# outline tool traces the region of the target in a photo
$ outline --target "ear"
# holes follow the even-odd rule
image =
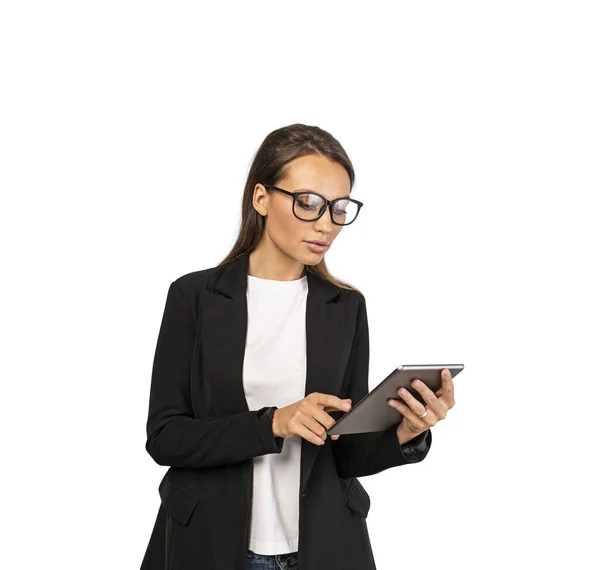
[[[254,190],[253,201],[253,205],[255,209],[260,215],[265,216],[267,215],[267,210],[268,196],[266,189],[260,184],[256,184]]]

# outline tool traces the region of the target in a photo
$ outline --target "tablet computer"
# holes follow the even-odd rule
[[[464,364],[443,364],[415,365],[402,365],[393,370],[382,382],[352,407],[350,411],[343,414],[327,432],[328,435],[346,434],[384,431],[401,422],[403,418],[402,414],[388,404],[388,400],[393,399],[406,403],[398,393],[399,388],[404,387],[421,403],[426,404],[419,392],[410,384],[413,379],[421,379],[434,393],[442,387],[441,373],[444,368],[448,368],[453,378],[464,369]],[[337,413],[333,411],[330,415]]]

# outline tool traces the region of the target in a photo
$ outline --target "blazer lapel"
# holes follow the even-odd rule
[[[226,415],[249,411],[245,396],[242,377],[248,319],[246,294],[249,251],[224,265],[213,268],[210,273],[209,283],[203,297],[201,319],[202,366],[201,375],[207,385],[204,392],[209,394],[212,407],[211,414]],[[339,288],[307,270],[308,291],[306,309],[306,370],[305,397],[313,392],[339,395],[353,340],[355,315],[341,299],[345,299]],[[302,495],[315,460],[321,447],[302,439],[300,489]],[[251,496],[251,474],[245,470],[244,477],[247,495]]]

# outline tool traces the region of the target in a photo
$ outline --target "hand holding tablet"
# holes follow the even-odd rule
[[[351,411],[345,414],[327,431],[327,435],[332,435],[384,431],[401,422],[403,418],[399,411],[388,404],[388,400],[392,399],[407,405],[407,402],[398,394],[399,388],[404,388],[419,402],[425,406],[426,404],[421,395],[411,384],[412,380],[419,379],[434,393],[442,388],[442,382],[441,373],[445,368],[449,370],[453,378],[465,368],[463,364],[440,365],[402,365],[394,370],[376,387],[357,403],[355,403]]]

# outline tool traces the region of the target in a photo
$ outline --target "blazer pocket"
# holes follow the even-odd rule
[[[357,479],[353,478],[345,497],[345,504],[359,515],[365,518],[367,517],[370,507],[370,498],[367,491]]]
[[[161,501],[166,511],[174,520],[183,525],[187,525],[194,510],[199,500],[195,495],[193,495],[185,489],[167,480],[165,485],[161,485],[160,489]]]

